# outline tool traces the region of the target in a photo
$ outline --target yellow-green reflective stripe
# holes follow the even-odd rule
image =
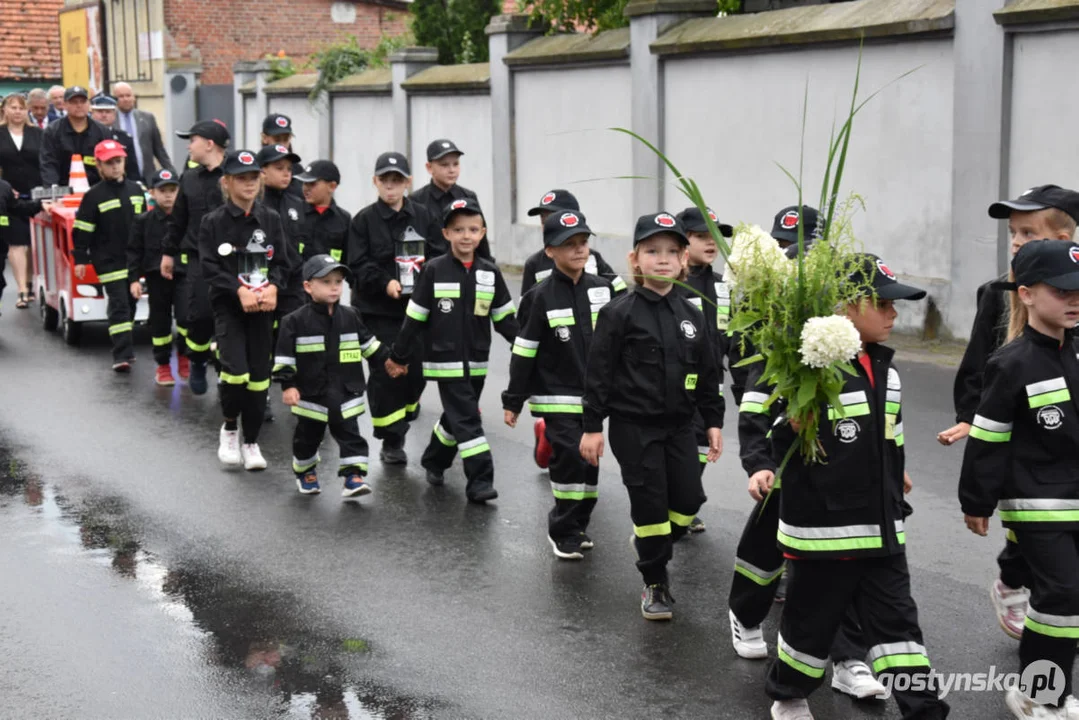
[[[1007,528],[1006,527],[1005,531],[1006,541],[1013,543],[1018,543],[1018,539],[1013,529]]]
[[[695,390],[697,385],[698,378],[698,374],[694,373],[686,374],[684,386],[686,390]]]
[[[109,211],[113,209],[118,209],[121,207],[121,203],[119,199],[113,199],[99,204],[98,207],[99,212],[105,212]]]
[[[515,343],[512,348],[512,353],[527,358],[534,358],[537,354],[537,349],[532,349],[519,346]]]
[[[483,291],[477,290],[475,294],[475,298],[479,299],[494,300],[494,292]]]
[[[442,370],[424,368],[423,373],[424,377],[433,378],[459,378],[464,377],[464,369]]]
[[[833,420],[845,417],[853,417],[866,416],[870,414],[870,406],[866,403],[844,406],[841,411],[836,408],[829,407],[829,420]]]
[[[434,292],[434,298],[460,298],[460,289],[445,289],[441,290],[437,289]]]
[[[433,428],[433,432],[442,445],[449,447],[455,447],[457,444],[455,440],[444,434],[444,430],[441,428],[440,423],[436,422],[436,424]]]
[[[265,391],[269,389],[271,382],[269,379],[259,381],[248,381],[246,388],[249,391],[256,392]]]
[[[335,261],[340,262],[342,255],[342,249],[331,249],[329,253]]]
[[[342,341],[339,345],[339,349],[343,350],[352,349],[360,349],[360,344],[358,340],[352,340],[350,341]]]
[[[575,319],[572,317],[549,317],[549,326],[552,328],[562,326],[568,326],[575,325]]]
[[[892,402],[886,402],[886,410],[885,410],[887,414],[896,415],[900,412],[900,403]]]
[[[823,677],[825,671],[821,668],[815,668],[794,658],[781,648],[777,649],[779,659],[787,664],[794,669],[812,678],[819,678]]]
[[[188,264],[189,261],[187,253],[181,253],[180,258],[181,264]]]
[[[167,336],[157,337],[152,337],[152,344],[158,347],[162,346],[166,346],[170,344],[172,340],[172,336],[171,335]]]
[[[226,384],[235,385],[244,385],[248,383],[250,378],[249,373],[245,373],[241,375],[236,375],[223,371],[219,375],[220,380]]]
[[[196,162],[192,160],[188,160],[187,163],[187,167],[192,169],[197,168],[199,167],[199,163]]]
[[[893,668],[916,667],[930,667],[930,662],[928,657],[922,654],[898,654],[894,655],[885,656],[873,661],[873,669],[875,673],[879,673],[887,669]]]
[[[905,545],[905,531],[896,533],[897,543],[901,545]]]
[[[348,419],[360,415],[366,412],[366,408],[365,404],[359,404],[342,410],[342,419]]]
[[[292,406],[291,411],[293,414],[304,417],[325,422],[328,422],[328,414],[306,408],[296,405],[298,406]]]
[[[381,342],[377,340],[373,340],[365,349],[362,349],[362,355],[365,359],[369,358],[378,351],[381,347]]]
[[[985,442],[999,443],[1010,442],[1012,432],[995,432],[983,429],[973,424],[970,431],[970,436]]]
[[[611,280],[613,288],[617,291],[621,291],[627,288],[625,281],[621,277],[616,276]]]
[[[406,315],[411,318],[417,321],[422,322],[426,322],[428,317],[428,313],[421,313],[413,309],[411,304],[406,307]]]
[[[536,404],[529,402],[529,408],[531,412],[550,413],[579,414],[583,414],[583,407],[580,405],[558,404]]]
[[[0,227],[9,227],[9,217],[6,215],[0,215]]]
[[[184,327],[177,325],[176,328],[177,333],[182,336],[186,338],[188,332],[186,327]]]
[[[1079,627],[1059,627],[1047,625],[1034,620],[1027,616],[1024,622],[1025,628],[1045,636],[1060,638],[1076,639],[1079,638]]]
[[[200,344],[192,341],[189,336],[186,340],[187,347],[193,351],[198,352],[208,352],[211,346],[212,342],[208,342],[204,344]]]
[[[634,526],[634,532],[636,537],[641,538],[668,535],[671,533],[671,525],[670,521],[660,523],[641,526]]]
[[[94,232],[96,228],[95,224],[80,220],[76,220],[74,223],[74,229],[81,230],[88,232]],[[7,223],[5,222],[2,224],[7,225]],[[4,217],[5,221],[8,218]]]
[[[322,342],[318,344],[296,345],[296,354],[319,352],[325,351],[325,346]]]
[[[553,490],[553,494],[556,499],[565,500],[573,500],[598,499],[598,491],[569,491]]]
[[[748,413],[763,414],[766,412],[764,406],[759,403],[744,401],[738,410],[741,412]]]
[[[699,452],[698,457],[700,463],[707,463],[707,455],[705,454],[700,453]]]
[[[735,572],[744,576],[760,586],[766,586],[775,582],[782,576],[785,569],[785,564],[781,564],[777,569],[770,571],[765,570],[736,557],[735,562]]]
[[[385,427],[404,419],[408,411],[407,408],[402,408],[386,416],[380,417],[376,417],[372,416],[371,420],[374,427]]]
[[[836,551],[870,549],[875,549],[883,547],[882,537],[854,537],[834,539],[808,539],[792,537],[778,530],[777,535],[779,542],[788,547],[800,550],[811,551]]]
[[[320,457],[317,454],[315,457],[305,460],[299,460],[294,457],[293,456],[292,467],[295,473],[302,473],[318,465],[320,461]]]
[[[1039,408],[1050,404],[1070,402],[1071,397],[1068,389],[1063,389],[1057,391],[1041,394],[1029,398],[1029,408],[1034,409]]]
[[[1000,510],[1001,521],[1022,522],[1079,522],[1079,510]]]
[[[128,322],[118,324],[109,326],[108,331],[110,335],[120,334],[120,333],[132,331],[134,323]]]
[[[486,376],[488,372],[488,368],[484,367],[475,368],[470,366],[469,371],[470,377],[477,377]]]
[[[692,522],[694,516],[681,514],[675,511],[669,509],[668,514],[670,522],[681,527],[688,527]]]
[[[490,448],[487,442],[482,443],[466,449],[462,446],[459,446],[460,454],[463,459],[477,455],[485,452],[489,452]]]
[[[126,270],[115,271],[103,274],[99,274],[98,278],[101,283],[105,284],[121,280],[124,280],[128,278],[128,271]]]
[[[514,314],[515,308],[512,302],[507,305],[509,306],[503,306],[507,309],[495,309],[492,313],[492,322],[496,323],[508,316]]]
[[[905,442],[904,434],[900,433],[893,439],[898,448],[903,446]]]

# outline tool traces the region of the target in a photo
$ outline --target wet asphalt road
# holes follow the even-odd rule
[[[428,487],[417,461],[439,410],[437,391],[428,386],[421,419],[408,436],[409,467],[382,469],[373,442],[371,476],[375,493],[358,504],[341,502],[331,473],[338,453],[332,441],[323,446],[324,494],[313,498],[297,495],[289,466],[291,423],[273,392],[278,421],[264,428],[261,444],[271,469],[259,474],[221,470],[215,452],[220,417],[215,392],[194,398],[183,384],[171,389],[154,387],[148,337],[140,332],[139,362],[131,377],[112,374],[104,328],[89,333],[77,350],[41,329],[35,311],[16,312],[7,293],[0,331],[0,718],[77,718],[299,717],[338,718],[764,718],[768,715],[762,680],[768,665],[739,659],[730,647],[726,602],[736,540],[751,504],[739,464],[731,409],[724,458],[706,473],[705,533],[678,544],[671,570],[676,619],[668,624],[645,622],[638,612],[640,582],[629,543],[628,504],[612,457],[603,461],[600,500],[590,530],[597,547],[580,564],[556,561],[545,540],[550,485],[531,460],[531,420],[512,431],[501,423],[499,392],[505,387],[508,347],[498,337],[482,406],[501,498],[484,508],[466,504],[459,461],[442,489]],[[962,450],[938,447],[934,433],[951,424],[951,368],[904,362],[904,407],[909,469],[915,481],[907,544],[922,625],[935,668],[945,672],[1014,672],[1018,645],[997,628],[986,593],[1004,537],[998,526],[988,541],[964,529],[954,491]],[[856,704],[824,687],[810,701],[818,719],[898,718],[894,704]],[[965,692],[951,695],[955,718],[1005,718],[1001,694]],[[779,605],[765,625],[773,656]]]

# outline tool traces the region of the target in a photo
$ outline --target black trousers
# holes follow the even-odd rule
[[[153,357],[157,365],[166,365],[170,363],[172,346],[175,342],[177,353],[184,354],[185,340],[182,333],[173,334],[173,316],[180,317],[179,309],[176,305],[176,280],[169,280],[162,277],[159,272],[153,271],[145,273],[149,307],[149,324],[153,348]]]
[[[359,418],[366,411],[363,397],[330,396],[314,398],[301,398],[301,404],[293,407],[291,412],[298,417],[293,436],[293,470],[299,478],[319,464],[320,460],[318,451],[327,427],[339,447],[339,459],[338,475],[345,477],[355,474],[366,477],[368,470],[368,442],[360,435]]]
[[[909,572],[905,554],[884,557],[847,559],[803,559],[791,561],[786,604],[782,617],[778,641],[778,658],[770,667],[766,682],[766,693],[774,700],[805,698],[823,682],[829,648],[848,608],[854,604],[869,644],[869,663],[886,687],[890,687],[905,720],[946,718],[949,706],[938,698],[931,676],[931,668],[918,623],[917,608],[910,591]]]
[[[214,312],[214,334],[217,339],[221,365],[219,393],[224,417],[228,419],[239,418],[242,425],[244,444],[256,443],[264,418],[272,364],[273,312],[243,313],[238,300],[221,302]]]
[[[690,424],[671,428],[642,426],[611,417],[608,433],[611,449],[621,468],[623,481],[628,491],[638,557],[637,567],[647,585],[668,583],[666,566],[672,556],[673,542],[684,534],[705,498],[701,484],[696,441]]]
[[[0,299],[2,299],[3,293],[6,286],[6,281],[4,277],[9,247],[5,238],[0,235]],[[38,288],[30,288],[36,292]]]
[[[1016,589],[1022,587],[1030,588],[1032,581],[1030,568],[1018,544],[1012,531],[1008,531],[1006,543],[997,559],[1000,572],[999,578],[1004,585]]]
[[[203,277],[200,265],[196,258],[186,265],[186,273],[183,283],[186,287],[185,293],[187,301],[185,322],[187,354],[192,362],[206,363],[210,358],[210,348],[215,335],[216,325],[216,314],[211,306],[208,285]]]
[[[121,362],[130,360],[134,357],[133,334],[133,320],[135,308],[137,302],[130,292],[130,284],[124,272],[125,277],[103,284],[107,299],[107,309],[108,331],[112,347],[113,362]]]
[[[554,501],[554,506],[548,515],[549,535],[554,539],[569,538],[587,530],[591,515],[598,499],[598,467],[593,467],[581,458],[580,443],[583,433],[582,415],[576,414],[564,414],[548,413],[544,415],[546,439],[552,448],[549,470]]]
[[[384,367],[378,363],[369,364],[370,375],[367,391],[374,437],[395,442],[403,441],[411,423],[418,415],[420,397],[425,386],[421,365],[422,353],[414,349],[412,355],[412,364],[407,375],[396,379],[390,378]],[[403,319],[377,315],[366,314],[361,317],[365,325],[386,347],[390,347],[398,336]]]
[[[1045,676],[1046,688],[1024,688],[1027,695],[1036,702],[1061,706],[1065,697],[1072,694],[1072,674],[1079,629],[1079,532],[1034,530],[1016,530],[1018,545],[1029,567],[1031,598],[1020,646],[1021,672],[1034,662],[1049,660],[1062,672]]]
[[[438,381],[438,388],[444,411],[433,429],[428,445],[423,454],[421,464],[426,469],[441,473],[451,465],[456,454],[460,451],[466,477],[466,495],[471,497],[479,491],[492,488],[494,483],[494,467],[489,445],[484,433],[479,410],[479,400],[484,384],[484,377]]]

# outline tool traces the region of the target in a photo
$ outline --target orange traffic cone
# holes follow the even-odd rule
[[[73,153],[69,173],[69,184],[72,189],[72,194],[64,197],[64,206],[73,207],[78,207],[85,192],[89,190],[89,186],[84,164],[81,156]]]

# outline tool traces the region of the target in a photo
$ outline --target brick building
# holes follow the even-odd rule
[[[60,40],[58,13],[64,5],[64,0],[0,0],[0,87],[0,91],[4,92],[16,89],[24,89],[33,85],[46,86],[59,82],[61,75]]]

